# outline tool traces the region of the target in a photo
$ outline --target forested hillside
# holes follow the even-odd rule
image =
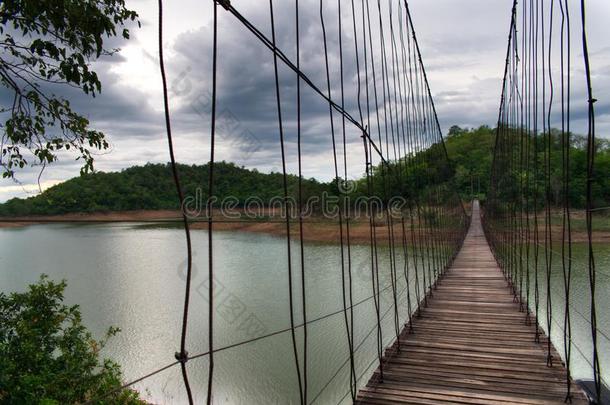
[[[479,187],[483,198],[488,190],[493,157],[492,152],[495,139],[495,129],[484,126],[474,129],[464,129],[454,126],[444,140],[455,171],[455,181],[463,198],[468,199],[472,196],[471,185],[475,195]],[[570,180],[569,189],[570,205],[575,208],[584,208],[586,187],[586,138],[580,135],[572,134],[571,139],[569,175]],[[524,180],[528,179],[532,191],[536,184],[541,202],[545,187],[543,174],[545,169],[545,146],[548,142],[548,135],[525,135],[515,132],[511,139],[515,142],[529,142],[531,153],[538,150],[538,172],[532,168],[519,167],[519,157],[515,156],[515,166],[512,171],[514,176],[521,176]],[[592,189],[594,207],[610,206],[610,141],[606,139],[598,139],[596,145],[595,168]],[[562,175],[563,166],[560,131],[552,129],[550,139],[550,197],[553,205],[561,205],[563,192]],[[505,192],[510,190],[499,190]]]
[[[82,212],[179,209],[169,164],[147,164],[109,173],[99,172],[79,176],[50,188],[39,195],[25,199],[12,199],[0,205],[0,216],[47,215]],[[478,193],[483,200],[489,186],[495,130],[485,126],[474,129],[464,129],[453,126],[444,140],[451,162],[451,167],[446,167],[441,145],[437,144],[406,162],[393,163],[390,168],[374,167],[373,192],[383,199],[387,189],[392,191],[392,196],[401,193],[406,197],[421,196],[425,188],[432,187],[447,177],[445,171],[453,171],[455,183],[463,199],[468,200]],[[215,167],[215,195],[219,200],[232,195],[240,204],[250,197],[259,197],[264,203],[283,195],[283,177],[281,173],[263,173],[220,161]],[[586,173],[586,144],[583,136],[573,135],[570,156],[570,200],[573,208],[583,208],[585,201]],[[596,156],[593,189],[594,204],[599,207],[610,205],[610,142],[600,139]],[[181,165],[179,169],[185,195],[207,198],[208,165]],[[555,130],[551,136],[551,201],[558,206],[562,199],[560,134]],[[543,147],[547,136],[523,136],[526,142],[537,143],[540,166],[538,176],[531,170],[516,168],[513,175],[529,178],[533,189],[534,181],[538,181],[538,193],[544,193],[542,172],[544,159]],[[336,195],[338,188],[335,182],[324,183],[313,179],[303,179],[303,197],[321,196],[324,191]],[[362,178],[356,181],[352,197],[365,195],[367,191],[366,179]],[[290,175],[288,179],[289,193],[296,201],[298,177]],[[516,135],[515,142],[522,141]]]
[[[79,176],[49,188],[39,195],[25,199],[14,198],[0,205],[0,216],[41,215],[49,215],[76,212],[87,212],[137,210],[179,209],[179,206],[169,164],[148,164],[143,166],[136,166],[117,172],[97,172]],[[215,166],[215,195],[220,199],[229,196],[236,197],[240,202],[251,196],[259,197],[264,201],[283,195],[283,177],[281,173],[266,174],[240,167],[232,163],[218,162]],[[206,197],[208,180],[208,165],[180,165],[178,167],[185,195]],[[313,179],[303,180],[304,193],[320,194],[330,186]],[[294,195],[298,177],[289,175],[289,192]]]

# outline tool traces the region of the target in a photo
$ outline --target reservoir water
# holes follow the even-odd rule
[[[44,273],[54,280],[67,279],[66,303],[80,305],[85,323],[99,339],[111,325],[122,329],[104,350],[104,355],[120,363],[127,382],[174,361],[174,354],[179,348],[186,265],[184,235],[180,229],[129,223],[115,224],[50,224],[0,229],[0,291],[22,291]],[[215,231],[215,286],[214,348],[227,347],[290,327],[286,241],[283,237],[255,233]],[[341,286],[341,253],[339,245],[307,243],[304,250],[307,311],[308,325],[308,400],[323,404],[349,403],[349,366]],[[215,353],[214,399],[215,403],[298,403],[298,387],[290,332],[282,332],[269,337],[223,350]],[[376,318],[372,296],[370,246],[351,246],[351,262],[353,278],[354,328],[356,370],[360,385],[365,384],[376,366],[377,348]],[[588,323],[588,283],[583,246],[575,246],[575,260],[571,300],[573,337],[576,348],[571,352],[575,378],[590,377],[590,327]],[[207,231],[193,231],[194,269],[187,346],[190,355],[206,352],[208,315]],[[610,292],[610,245],[596,245],[598,272],[598,320],[601,361],[605,379],[609,376],[606,365],[610,365]],[[162,404],[185,403],[185,394],[179,367],[173,367],[134,386],[151,402]],[[395,338],[389,250],[381,247],[379,254],[383,341],[386,346]],[[204,402],[207,383],[208,356],[202,356],[187,363],[196,403]],[[300,261],[298,246],[295,242],[293,252],[295,323],[302,324]],[[400,251],[397,255],[397,291],[401,325],[405,322],[407,302],[404,262]],[[561,298],[553,299],[553,340],[559,352],[563,351],[562,332],[563,318]],[[552,291],[562,291],[560,261],[557,257],[553,266]],[[416,302],[414,263],[409,262],[410,294],[413,306]],[[300,358],[302,353],[303,328],[297,328],[297,336]]]

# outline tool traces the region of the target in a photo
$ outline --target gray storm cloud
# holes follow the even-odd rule
[[[469,127],[496,124],[511,1],[466,0],[458,2],[450,0],[411,0],[410,6],[441,125],[444,132],[453,124]],[[120,56],[94,63],[103,84],[103,93],[94,99],[70,89],[54,89],[55,93],[67,96],[77,110],[90,119],[94,127],[105,132],[113,146],[110,152],[97,157],[97,169],[116,170],[136,164],[168,161],[160,100],[160,84],[156,62],[156,1],[132,0],[129,5],[140,12],[144,28],[136,31]],[[217,157],[262,170],[278,169],[280,162],[272,54],[232,16],[220,8],[219,31],[218,110],[223,114],[225,134],[219,138]],[[178,160],[188,163],[205,163],[209,156],[211,65],[211,2],[188,1],[167,4],[166,33],[167,64],[172,97],[171,108]],[[306,175],[327,179],[332,177],[330,127],[327,103],[303,84],[302,91],[302,120],[303,152]],[[589,32],[595,91],[598,97],[597,122],[600,136],[610,135],[610,40],[606,20],[610,13],[610,4],[599,0],[589,2]],[[318,1],[301,0],[301,69],[321,88],[326,90],[323,46]],[[280,83],[289,170],[296,168],[296,76],[287,68],[280,64]],[[345,109],[358,117],[357,85],[350,2],[343,2],[342,7],[345,95]],[[328,40],[333,100],[339,98],[338,19],[336,2],[327,2],[324,9]],[[277,43],[290,59],[295,60],[294,2],[276,2]],[[585,130],[585,109],[578,104],[584,97],[578,23],[574,26],[574,94],[573,129],[577,132]],[[266,34],[270,35],[268,3],[235,0],[231,3]],[[78,175],[79,164],[68,159],[46,169],[43,178],[49,184]],[[362,173],[361,142],[357,131],[348,125],[347,132],[350,169],[356,176]],[[0,200],[26,195],[10,181],[0,181]],[[37,181],[38,167],[21,172],[20,179],[28,188]],[[341,119],[335,114],[335,126],[340,129]],[[360,2],[355,1],[359,20]]]

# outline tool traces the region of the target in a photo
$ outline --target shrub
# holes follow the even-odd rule
[[[95,340],[82,322],[79,306],[68,306],[63,303],[66,281],[54,282],[43,274],[37,283],[29,286],[25,293],[0,294],[0,404],[69,404],[86,402],[121,386],[121,367],[112,360],[100,358],[100,352],[110,337],[119,332],[119,328],[110,328],[102,340]],[[98,403],[107,404],[145,404],[134,390],[124,389]]]

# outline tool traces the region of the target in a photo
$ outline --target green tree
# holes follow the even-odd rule
[[[92,151],[106,149],[109,145],[103,133],[90,128],[88,120],[73,110],[68,100],[52,93],[58,87],[75,87],[92,96],[100,92],[102,87],[97,74],[91,67],[91,62],[102,56],[112,55],[119,50],[106,47],[106,40],[119,35],[125,39],[129,38],[128,22],[137,20],[137,13],[126,8],[123,0],[2,0],[0,4],[0,84],[11,92],[0,104],[0,128],[2,136],[2,148],[0,159],[4,177],[14,177],[16,169],[25,167],[28,163],[49,164],[57,160],[59,151],[72,149],[83,162],[81,172],[87,172],[93,169]]]
[[[109,338],[118,332],[118,328],[110,328],[105,339],[100,341],[95,340],[83,324],[78,306],[67,306],[63,304],[65,281],[56,284],[43,275],[38,283],[31,285],[25,293],[0,294],[0,404],[63,404],[82,403],[121,387],[121,373],[119,365],[109,359],[100,359],[100,352]],[[135,391],[125,389],[103,399],[104,404],[145,404]]]
[[[449,137],[459,135],[465,131],[465,130],[458,126],[458,125],[455,125],[451,126],[448,132],[447,137]]]

